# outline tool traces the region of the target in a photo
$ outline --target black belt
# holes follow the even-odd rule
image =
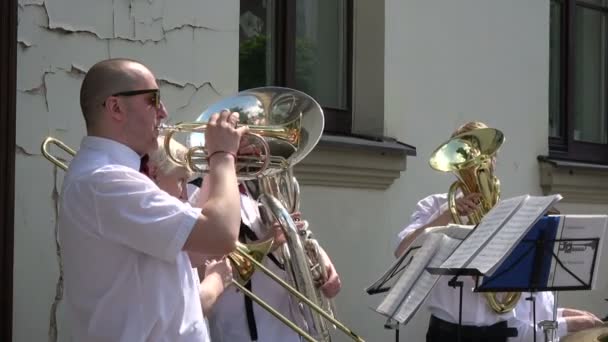
[[[518,336],[518,332],[516,328],[509,328],[506,321],[502,321],[489,326],[482,326],[460,325],[460,333],[463,341],[469,340],[472,341],[483,341],[486,339],[493,341],[498,341],[497,338],[504,338],[504,342],[509,337],[514,337]],[[440,336],[448,336],[448,340],[456,341],[459,327],[458,324],[453,323],[442,320],[432,315],[429,324],[427,339],[428,342],[428,336],[432,336],[440,338]]]

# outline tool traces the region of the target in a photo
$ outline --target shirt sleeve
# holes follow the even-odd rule
[[[115,170],[95,174],[96,180],[93,184],[92,194],[96,211],[97,229],[98,234],[106,238],[125,245],[138,251],[171,262],[175,261],[201,212],[200,210],[185,203],[161,190],[148,178],[135,171]]]
[[[402,229],[402,230],[398,235],[398,242],[402,241],[405,237],[415,230],[427,224],[436,218],[440,213],[441,206],[436,199],[436,195],[430,195],[423,199],[418,202],[415,209],[410,218],[410,223]]]

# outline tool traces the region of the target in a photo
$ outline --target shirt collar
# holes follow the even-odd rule
[[[139,170],[141,158],[134,150],[123,144],[113,140],[105,138],[93,136],[85,136],[82,140],[80,148],[92,150],[107,154],[110,158],[118,164],[126,166],[134,169]]]

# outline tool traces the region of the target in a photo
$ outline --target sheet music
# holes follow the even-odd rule
[[[387,316],[392,316],[397,309],[401,304],[405,296],[410,290],[415,281],[424,270],[429,262],[440,246],[443,236],[438,234],[430,234],[427,238],[423,246],[417,251],[415,256],[407,269],[405,269],[401,276],[378,307],[377,307],[376,311]]]
[[[553,259],[552,270],[549,277],[549,286],[555,287],[584,286],[590,282],[591,289],[595,288],[597,277],[600,271],[601,251],[602,242],[608,222],[608,216],[604,215],[564,215],[561,218],[562,229],[556,238],[561,239],[590,239],[599,238],[599,244],[592,240],[566,241],[556,242],[554,251],[558,260],[562,261],[563,267],[557,264],[557,260]],[[594,265],[593,257],[597,250],[596,260]],[[574,274],[578,279],[573,276]]]
[[[440,233],[452,238],[454,238],[461,241],[465,239],[471,232],[475,227],[472,225],[465,225],[453,224],[451,223],[446,226],[439,226],[426,228],[424,234],[433,233],[435,234]],[[412,244],[412,246],[417,245],[419,237]]]
[[[385,271],[383,275],[364,290],[372,295],[369,291],[373,291],[387,283],[390,279],[398,273],[397,270],[401,268],[406,268],[416,254],[418,249],[423,245],[426,240],[428,235],[433,234],[444,234],[450,237],[460,240],[464,240],[474,227],[471,225],[464,225],[450,224],[446,226],[439,226],[426,228],[423,233],[419,234],[413,242],[408,247],[401,256],[394,261],[389,268]]]
[[[476,269],[485,274],[491,273],[497,265],[498,265],[523,237],[526,233],[551,206],[562,198],[560,194],[550,196],[531,196],[526,199],[519,208],[494,236],[479,252],[466,267]]]
[[[417,247],[414,249],[410,247],[405,251],[403,255],[396,259],[390,267],[385,271],[383,275],[366,288],[365,291],[371,294],[370,291],[374,291],[381,287],[391,279],[397,272],[399,268],[407,268],[413,259],[419,247]]]
[[[440,277],[439,275],[432,275],[427,271],[425,271],[417,280],[413,286],[409,294],[406,296],[399,309],[393,318],[403,324],[407,323],[413,316],[428,296]],[[430,267],[437,267],[442,264],[457,247],[462,240],[451,238],[443,234],[440,250],[434,256],[429,264]]]
[[[504,223],[519,207],[529,195],[525,195],[507,199],[499,202],[495,207],[486,214],[480,224],[473,231],[459,246],[456,250],[441,266],[441,268],[453,269],[464,268],[467,264],[498,230]]]

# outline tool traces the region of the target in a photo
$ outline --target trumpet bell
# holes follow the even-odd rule
[[[299,162],[309,154],[321,138],[324,126],[324,116],[321,106],[309,95],[294,89],[278,87],[262,87],[243,91],[234,96],[219,101],[209,107],[197,117],[193,123],[205,124],[213,114],[226,110],[239,113],[239,125],[248,125],[251,133],[260,136],[267,143],[270,162],[270,167],[260,173],[255,173],[256,177],[247,177],[251,172],[239,174],[241,180],[251,179],[276,173]],[[186,140],[186,146],[202,148],[205,144],[205,131],[191,131]],[[207,165],[201,165],[198,170],[207,170]],[[250,141],[249,144],[255,145],[255,141]]]

